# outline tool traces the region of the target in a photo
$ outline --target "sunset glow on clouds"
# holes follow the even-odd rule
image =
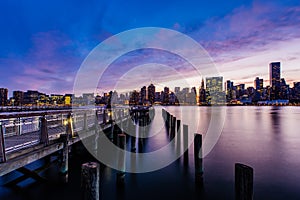
[[[0,66],[1,72],[0,87],[7,87],[10,91],[32,89],[48,93],[70,93],[73,89],[73,85],[76,74],[82,63],[92,49],[104,40],[113,35],[129,29],[144,27],[161,27],[175,30],[188,35],[205,48],[215,63],[216,67],[225,80],[230,79],[237,83],[245,83],[252,85],[254,78],[258,76],[268,80],[268,64],[273,61],[282,61],[282,75],[290,84],[294,81],[300,81],[300,1],[219,1],[215,0],[208,3],[202,3],[198,1],[187,3],[180,1],[151,2],[146,1],[142,4],[138,1],[131,0],[125,3],[116,1],[93,1],[89,3],[52,1],[47,3],[39,3],[35,1],[21,1],[17,3],[6,1],[0,2],[1,28]],[[114,62],[119,69],[107,71],[107,78],[99,86],[100,90],[111,90],[118,82],[118,78],[123,73],[138,65],[145,66],[145,73],[140,75],[146,79],[151,67],[146,63],[156,63],[171,66],[183,73],[190,73],[185,63],[179,58],[171,54],[152,51],[135,51]],[[128,88],[140,88],[142,85],[123,76],[127,80]],[[173,80],[172,74],[157,71],[157,74],[169,80]],[[194,86],[199,87],[201,80],[195,79]],[[143,68],[139,67],[140,74]],[[154,44],[157,38],[153,38]],[[151,75],[155,78],[155,72]],[[188,74],[192,78],[193,74]]]

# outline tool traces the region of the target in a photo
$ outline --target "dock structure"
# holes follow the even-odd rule
[[[40,179],[38,172],[28,170],[24,166],[57,152],[61,152],[61,168],[60,172],[66,176],[66,182],[67,180],[69,146],[70,147],[80,141],[93,136],[97,138],[105,130],[109,130],[117,123],[119,123],[128,119],[129,113],[128,108],[115,108],[108,111],[103,108],[95,108],[91,109],[77,109],[44,111],[9,112],[0,114],[0,177],[16,170],[22,172],[25,177],[30,177],[36,179]],[[108,117],[114,111],[114,118],[112,119]],[[103,130],[102,132],[98,130]]]

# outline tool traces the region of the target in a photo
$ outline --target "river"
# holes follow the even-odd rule
[[[174,162],[172,149],[176,143],[168,149],[156,155],[156,159],[150,161],[161,167],[157,170],[151,172],[151,167],[147,167],[148,173],[127,173],[125,179],[125,186],[121,188],[116,187],[116,170],[101,166],[101,172],[100,195],[101,199],[144,199],[234,199],[234,164],[238,162],[251,166],[254,170],[254,199],[300,199],[300,172],[300,133],[299,129],[300,115],[300,107],[267,107],[247,106],[225,107],[193,107],[184,106],[180,107],[166,107],[164,108],[181,120],[182,124],[188,125],[190,136],[194,133],[201,133],[204,137],[204,186],[202,187],[194,184],[193,149],[191,144],[189,151],[189,157],[188,164],[184,163],[183,157]],[[65,185],[58,182],[57,171],[57,166],[53,166],[43,174],[50,182],[38,183],[29,179],[15,188],[0,186],[0,199],[81,199],[80,180],[80,165],[84,162],[94,159],[85,152],[85,156],[72,155],[70,162],[69,183]],[[160,152],[169,142],[162,118],[161,111],[162,107],[156,107],[155,117],[149,128],[151,137],[147,140],[145,148],[147,152]],[[8,177],[2,177],[0,180],[3,184]],[[34,162],[30,167],[39,164]],[[137,160],[136,165],[143,161]],[[17,176],[17,172],[10,175]]]

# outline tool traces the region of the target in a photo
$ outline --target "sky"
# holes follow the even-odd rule
[[[232,80],[235,84],[245,83],[249,86],[253,85],[254,78],[258,76],[265,80],[265,85],[269,85],[268,66],[270,62],[281,61],[281,74],[291,86],[294,81],[300,81],[300,2],[296,0],[268,1],[231,0],[189,1],[176,0],[168,1],[149,0],[143,1],[134,0],[122,1],[81,1],[67,0],[63,1],[3,0],[0,4],[0,71],[0,87],[8,88],[10,96],[14,90],[37,90],[48,94],[57,93],[73,93],[75,80],[82,64],[87,58],[92,50],[104,41],[113,36],[127,30],[144,27],[158,27],[170,29],[187,35],[201,45],[211,58],[220,76]],[[100,93],[114,89],[138,89],[144,84],[152,83],[163,86],[173,81],[174,86],[182,75],[187,75],[191,78],[189,85],[199,87],[201,81],[199,77],[193,75],[182,58],[168,52],[150,49],[133,51],[115,60],[105,72],[105,77],[100,79],[97,87],[90,89]]]

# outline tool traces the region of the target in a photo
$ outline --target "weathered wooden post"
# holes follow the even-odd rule
[[[83,130],[86,130],[84,131],[88,130],[88,125],[87,114],[88,113],[84,112],[83,117],[83,122],[84,122],[83,126]]]
[[[170,114],[170,119],[168,123],[168,128],[169,126],[168,130],[168,134],[171,135],[172,131],[172,125],[173,119],[173,115]]]
[[[181,127],[181,120],[177,120],[177,126],[176,130],[177,134],[177,137],[180,136],[181,132],[180,125]]]
[[[202,136],[203,135],[195,133],[194,144],[194,156],[195,174],[195,179],[196,183],[203,184],[203,168],[202,151]]]
[[[120,109],[120,128],[123,132],[124,128],[123,125],[124,127],[123,123],[124,117],[124,113],[123,109]]]
[[[90,163],[86,163],[82,164],[81,169],[81,186],[83,190],[83,200],[99,200],[99,190],[100,176],[100,172],[99,168],[100,168],[99,164],[95,162],[88,162]]]
[[[184,157],[184,161],[188,161],[188,125],[183,124],[183,137],[184,141],[183,141]]]
[[[49,143],[49,138],[48,133],[47,120],[45,116],[41,116],[43,117],[40,117],[40,143],[45,145],[46,147]]]
[[[68,112],[67,121],[66,128],[66,132],[69,136],[70,137],[74,137],[74,132],[73,127],[72,116],[71,111],[69,114]]]
[[[129,128],[129,131],[134,131],[134,133],[132,133],[131,138],[131,151],[134,152],[136,151],[136,139],[138,128],[138,126],[133,124],[133,126]]]
[[[170,115],[168,111],[164,111],[166,112],[166,122],[165,122],[167,130],[167,134],[169,131],[169,127],[170,119]]]
[[[103,125],[107,124],[106,123],[106,109],[104,107],[103,112]]]
[[[117,184],[120,185],[124,184],[125,180],[126,161],[125,155],[126,139],[126,135],[122,133],[118,135],[118,147],[124,151],[120,151],[118,157],[118,167],[120,171],[117,174]]]
[[[4,137],[5,131],[5,126],[1,124],[0,125],[0,163],[6,162],[6,158],[5,147],[5,141]]]
[[[138,121],[138,126],[137,124],[138,130],[138,142],[139,150],[140,152],[143,148],[144,144],[143,144],[144,142],[142,136],[143,129],[142,127],[143,123],[142,125],[142,121],[141,117]]]
[[[239,163],[235,163],[235,199],[238,200],[252,200],[253,198],[253,168],[249,166]]]
[[[60,135],[60,139],[63,143],[63,148],[61,154],[60,165],[61,163],[60,170],[60,174],[62,182],[67,183],[68,181],[68,154],[69,148],[68,143],[69,139],[69,135],[67,132],[66,134],[62,134]]]
[[[117,145],[118,141],[118,135],[120,134],[120,130],[117,128],[112,129],[113,133],[112,132],[112,137],[113,143]]]
[[[176,128],[177,136],[177,153],[180,153],[181,147],[181,120],[177,120],[177,124],[176,122],[177,126]]]
[[[172,122],[171,136],[171,138],[172,140],[175,136],[176,131],[177,133],[176,128],[176,118],[174,115]]]
[[[99,130],[98,117],[97,110],[96,113],[94,125],[95,130],[94,147],[94,153],[97,158],[98,155],[98,149],[99,137],[100,139],[99,134]]]
[[[63,113],[61,113],[60,116],[61,121],[61,125],[62,125],[66,124],[64,123],[65,121],[63,117]],[[59,118],[58,117],[58,119],[59,119]]]

